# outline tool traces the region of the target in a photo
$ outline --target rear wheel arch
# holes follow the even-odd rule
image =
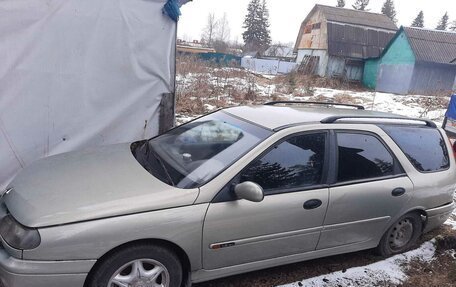
[[[104,260],[104,259],[109,257],[113,254],[119,251],[127,248],[134,245],[142,245],[157,246],[165,248],[174,253],[178,257],[183,269],[183,280],[182,287],[191,286],[187,284],[191,281],[190,280],[191,266],[189,258],[186,252],[178,245],[172,242],[167,240],[157,239],[141,239],[139,240],[131,241],[118,246],[113,248],[104,254],[98,259],[96,263],[92,268],[85,280],[84,287],[87,287],[93,273]]]
[[[427,222],[428,218],[428,214],[427,213],[424,209],[425,208],[416,208],[409,210],[402,215],[401,217],[407,214],[412,213],[416,213],[420,215],[422,219],[422,226],[423,230],[425,229]]]
[[[410,249],[416,242],[423,232],[427,215],[425,211],[421,209],[414,209],[406,212],[391,224],[385,231],[375,251],[380,255],[387,257],[404,252]],[[403,228],[408,230],[414,233],[409,233],[409,237],[404,235],[406,231],[403,234]],[[396,245],[396,241],[397,239],[400,244]],[[406,241],[401,242],[399,241],[405,239]],[[408,229],[407,226],[411,226]]]
[[[427,212],[424,209],[424,208],[417,207],[406,211],[400,214],[395,220],[407,214],[411,213],[415,213],[419,214],[422,218],[422,223],[423,231],[426,226],[428,217],[428,216]],[[383,231],[384,234],[394,223],[394,220],[387,225]]]

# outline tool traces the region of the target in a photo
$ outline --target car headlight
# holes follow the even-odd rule
[[[26,250],[31,249],[38,247],[41,242],[41,238],[39,233],[37,229],[29,228],[22,225],[18,222],[9,214],[0,220],[0,234],[5,241],[13,248]]]

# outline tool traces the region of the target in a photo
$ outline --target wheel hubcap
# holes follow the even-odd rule
[[[159,262],[151,259],[139,259],[130,262],[118,269],[111,278],[107,287],[169,287],[170,277],[169,273],[165,266]]]
[[[389,238],[390,247],[395,250],[400,249],[404,247],[409,243],[412,238],[413,234],[413,225],[411,221],[409,219],[405,218],[397,223],[393,228]]]

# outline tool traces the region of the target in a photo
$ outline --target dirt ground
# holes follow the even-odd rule
[[[367,265],[382,260],[383,258],[375,254],[373,250],[366,250],[358,252],[318,259],[248,273],[217,280],[194,285],[196,287],[271,287],[286,284],[321,275],[337,271],[342,271],[349,268]],[[408,281],[401,286],[406,287],[452,287],[456,286],[456,268],[455,251],[449,251],[456,248],[456,232],[448,227],[444,226],[440,228],[422,236],[417,246],[435,237],[442,238],[437,240],[437,245],[436,260],[429,263],[413,262],[408,268],[407,273],[409,277]],[[387,282],[379,282],[378,286],[396,286]]]
[[[406,287],[452,287],[456,286],[456,232],[447,227],[443,227],[438,231],[433,234],[438,234],[437,238],[437,249],[436,251],[435,260],[427,263],[417,262],[412,262],[408,267],[408,272],[406,272],[410,279],[401,286]],[[427,234],[426,237],[430,238]]]

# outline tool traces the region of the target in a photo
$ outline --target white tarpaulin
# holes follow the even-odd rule
[[[174,92],[174,74],[176,23],[161,12],[166,0],[0,0],[0,188],[5,186],[19,170],[38,158],[91,146],[125,142],[151,137],[158,132],[159,105],[163,94]]]

